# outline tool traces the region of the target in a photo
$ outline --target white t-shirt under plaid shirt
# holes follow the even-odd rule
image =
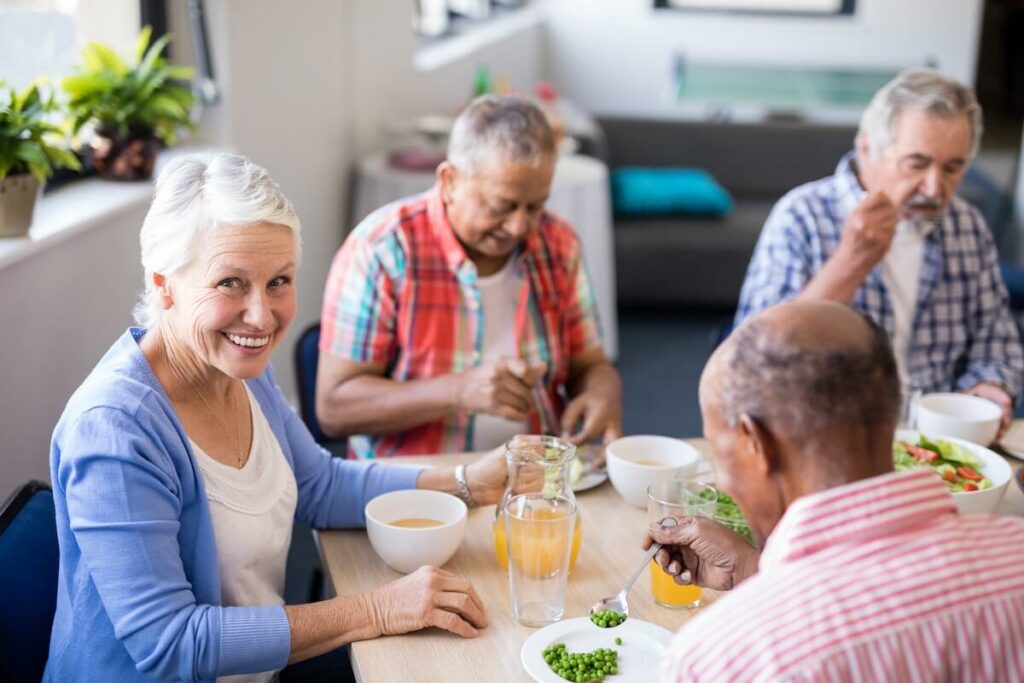
[[[907,350],[906,370],[911,388],[925,392],[963,390],[985,380],[1005,387],[1013,397],[1021,393],[1024,359],[1017,330],[1009,311],[1007,291],[1000,275],[994,241],[978,210],[956,196],[925,240],[912,328]],[[796,188],[778,202],[766,222],[753,255],[740,296],[737,324],[755,313],[796,296],[836,250],[846,217],[865,195],[854,170],[853,152],[841,158],[834,175]],[[879,263],[856,292],[851,304],[884,328],[892,340],[896,328],[893,304]]]

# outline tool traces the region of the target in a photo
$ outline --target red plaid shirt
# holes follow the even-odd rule
[[[480,364],[483,352],[483,316],[476,269],[449,224],[437,185],[429,192],[388,205],[370,215],[350,234],[335,257],[327,282],[322,313],[321,352],[358,362],[384,363],[387,377],[401,381],[435,377],[463,371]],[[521,357],[529,363],[547,362],[539,410],[528,417],[533,432],[558,431],[571,359],[601,345],[597,309],[577,237],[569,225],[547,211],[513,256],[516,261],[515,273],[522,286],[515,319],[515,342]],[[473,416],[461,411],[397,434],[352,436],[349,450],[358,457],[379,457],[473,450]]]

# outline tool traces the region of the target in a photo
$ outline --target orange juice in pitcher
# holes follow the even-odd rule
[[[518,435],[504,445],[508,469],[507,487],[497,507],[493,529],[496,558],[500,566],[508,570],[508,553],[505,520],[502,510],[506,501],[518,492],[517,487],[525,480],[524,473],[529,468],[540,468],[543,472],[543,496],[553,499],[559,496],[575,502],[575,496],[570,485],[570,467],[575,455],[575,445],[556,437],[539,435]],[[535,555],[539,570],[554,565],[559,548],[564,548],[564,539],[545,538],[543,532],[532,528],[524,531],[522,542],[536,548],[539,555]],[[580,551],[581,539],[581,519],[577,508],[572,537],[569,570],[574,567]],[[538,520],[554,513],[550,510],[539,509],[531,513]]]
[[[526,533],[527,542],[535,546],[540,555],[539,564],[543,567],[551,566],[558,560],[550,558],[557,557],[559,540],[551,538],[546,538],[541,531]],[[502,569],[508,570],[508,550],[504,514],[499,514],[493,525],[493,535],[497,560]],[[573,528],[573,534],[569,568],[571,572],[574,567],[580,551],[581,539],[581,522],[578,513]],[[547,517],[554,518],[553,514],[546,510],[539,510],[533,513],[535,518],[542,519]]]

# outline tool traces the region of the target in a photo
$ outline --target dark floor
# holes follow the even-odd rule
[[[623,379],[625,412],[623,428],[625,434],[658,434],[684,437],[697,436],[702,433],[697,397],[697,387],[701,371],[722,325],[732,320],[730,311],[684,311],[673,309],[619,310],[619,337],[620,355],[616,364]],[[310,531],[296,524],[289,560],[285,596],[289,605],[309,601],[311,577],[319,561]]]

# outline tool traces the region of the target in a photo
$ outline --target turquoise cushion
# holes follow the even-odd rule
[[[612,188],[614,209],[617,214],[632,215],[659,215],[674,214],[712,216],[726,215],[732,208],[732,200],[728,192],[705,170],[687,168],[619,168],[612,172]]]

